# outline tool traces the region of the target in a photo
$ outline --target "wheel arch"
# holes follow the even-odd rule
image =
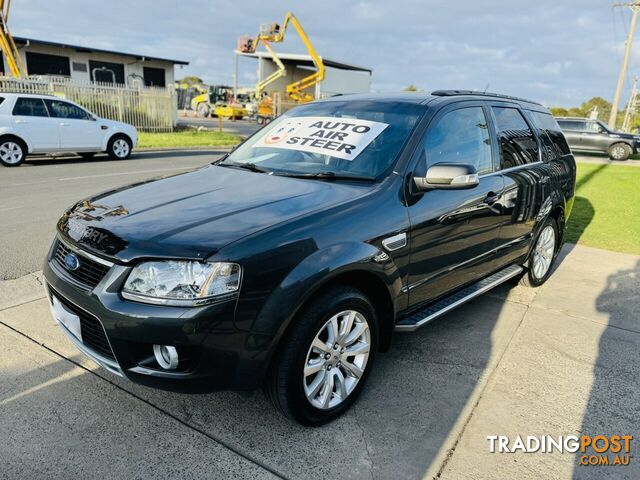
[[[102,147],[102,151],[107,151],[110,143],[114,138],[119,137],[124,137],[130,142],[132,150],[133,148],[133,140],[130,135],[122,131],[115,131],[115,132],[105,138],[105,141]]]
[[[32,151],[32,147],[29,141],[19,135],[16,134],[12,132],[0,132],[0,141],[2,141],[6,139],[11,139],[16,141],[19,142],[25,146],[27,151],[26,153],[31,153]]]

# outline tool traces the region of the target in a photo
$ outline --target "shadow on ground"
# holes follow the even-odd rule
[[[640,400],[637,395],[637,386],[640,382],[640,308],[640,260],[634,268],[619,271],[608,277],[606,286],[595,302],[597,311],[608,315],[608,325],[600,337],[597,358],[594,369],[594,379],[584,416],[580,433],[584,435],[633,435],[630,466],[589,466],[577,465],[574,470],[574,480],[610,478],[631,479],[640,478],[640,458],[638,458],[638,430],[640,415]],[[609,459],[613,460],[615,454],[608,454]],[[589,450],[587,454],[596,454]]]

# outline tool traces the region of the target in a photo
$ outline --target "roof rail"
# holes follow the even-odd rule
[[[30,95],[47,96],[52,97],[56,97],[56,95],[52,93],[44,93],[35,91],[31,92],[26,92],[26,91],[3,89],[4,90],[0,90],[0,96],[4,95],[5,94],[11,94]]]
[[[455,96],[462,95],[485,96],[513,100],[525,102],[538,105],[542,105],[540,103],[532,101],[527,99],[506,95],[488,92],[481,91],[465,90],[437,90],[430,93],[435,96]]]

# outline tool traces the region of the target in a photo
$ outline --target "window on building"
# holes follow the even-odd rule
[[[70,119],[88,120],[90,117],[86,111],[70,103],[58,100],[45,99],[45,103],[52,117]]]
[[[457,109],[447,113],[438,120],[434,127],[429,127],[425,143],[426,158],[429,166],[439,163],[452,163],[473,165],[479,174],[487,173],[492,171],[492,160],[491,143],[486,118],[482,106]]]
[[[124,64],[91,60],[89,60],[89,67],[91,79],[97,82],[123,84],[125,83]]]
[[[165,69],[161,68],[145,67],[144,66],[143,71],[145,86],[166,87],[165,74]]]
[[[538,143],[531,129],[518,109],[507,107],[492,107],[493,112],[496,119],[499,142],[501,154],[501,169],[505,169],[538,161]]]
[[[87,64],[83,62],[72,62],[72,69],[73,71],[82,72],[87,72],[88,70]]]
[[[31,75],[53,75],[70,76],[70,57],[30,52],[26,52],[27,71]]]
[[[12,112],[14,116],[24,116],[47,117],[49,116],[43,100],[41,98],[25,97],[21,97],[17,99]]]

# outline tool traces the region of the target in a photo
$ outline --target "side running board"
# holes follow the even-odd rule
[[[479,281],[453,294],[422,310],[416,312],[400,320],[395,327],[396,331],[411,332],[446,313],[482,294],[517,275],[523,271],[522,267],[518,265],[511,265]]]

